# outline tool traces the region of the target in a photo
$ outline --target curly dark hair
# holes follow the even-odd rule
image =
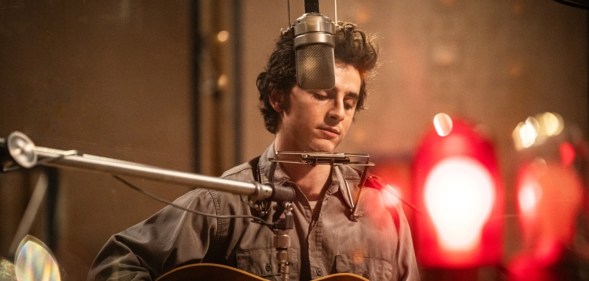
[[[293,26],[282,32],[277,42],[274,50],[270,56],[265,70],[258,75],[257,82],[257,87],[259,91],[260,110],[263,116],[266,129],[273,134],[277,132],[280,119],[279,113],[274,110],[270,102],[270,97],[273,91],[275,91],[284,97],[288,96],[293,88],[296,84],[296,66],[294,44],[293,46],[294,35]],[[364,103],[367,95],[366,84],[366,80],[368,73],[374,69],[377,63],[378,51],[376,47],[367,36],[365,32],[359,30],[355,24],[344,22],[338,22],[336,25],[334,55],[336,61],[354,66],[359,72],[362,80],[359,99],[356,106],[357,110],[364,109]],[[288,104],[284,104],[285,108],[288,108]]]

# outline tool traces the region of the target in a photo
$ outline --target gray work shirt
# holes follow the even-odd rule
[[[321,200],[312,208],[305,196],[281,169],[279,164],[272,172],[270,159],[275,156],[271,145],[259,158],[256,169],[251,161],[230,169],[223,174],[223,178],[242,181],[258,181],[262,183],[284,186],[290,186],[296,190],[297,199],[293,204],[294,228],[289,231],[291,244],[289,248],[290,280],[311,280],[335,273],[346,272],[354,273],[372,280],[419,280],[419,273],[415,258],[410,230],[401,206],[387,206],[382,198],[381,188],[363,187],[357,205],[358,220],[350,219],[351,203],[335,172],[327,183]],[[151,280],[181,265],[203,262],[224,264],[247,271],[265,279],[276,280],[279,270],[274,241],[274,232],[270,227],[246,218],[219,218],[196,214],[168,205],[146,220],[112,236],[97,256],[87,280]],[[223,215],[255,215],[256,211],[251,208],[248,199],[243,196],[205,189],[195,189],[175,200],[176,205],[208,214]],[[356,197],[358,193],[359,172],[348,166],[336,166],[332,169],[339,169]],[[270,206],[268,215],[262,218],[270,223],[276,210]]]

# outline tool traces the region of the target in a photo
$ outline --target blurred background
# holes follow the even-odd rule
[[[372,171],[385,179],[402,199],[412,228],[423,280],[589,280],[589,209],[587,197],[587,169],[589,24],[587,8],[552,0],[513,0],[479,1],[449,0],[404,1],[379,0],[369,1],[339,0],[320,0],[320,12],[334,20],[351,21],[375,36],[380,49],[380,64],[376,75],[369,82],[368,110],[360,112],[340,152],[369,153],[376,165]],[[176,1],[84,0],[0,0],[0,138],[18,130],[31,138],[37,146],[68,150],[216,177],[230,167],[254,157],[269,145],[273,136],[265,130],[257,105],[256,77],[262,69],[280,31],[304,13],[303,0],[285,0],[200,0]],[[43,186],[47,189],[26,231],[46,243],[61,264],[65,280],[83,280],[94,256],[109,236],[142,220],[164,206],[107,175],[86,170],[39,167],[0,174],[0,257],[12,258],[21,235],[17,232],[36,190]],[[188,191],[188,187],[136,179],[133,183],[169,201]],[[478,218],[459,218],[459,214],[481,213]]]

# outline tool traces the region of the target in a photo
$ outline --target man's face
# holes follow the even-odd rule
[[[352,123],[355,112],[361,85],[360,73],[353,66],[341,63],[336,63],[335,72],[335,87],[329,90],[307,91],[295,86],[289,96],[289,106],[287,110],[280,110],[282,120],[276,136],[276,150],[281,151],[302,151],[333,152],[344,138]]]

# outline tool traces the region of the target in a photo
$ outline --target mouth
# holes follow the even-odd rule
[[[323,133],[323,134],[331,138],[333,138],[338,137],[341,133],[338,129],[331,127],[321,127],[319,128]]]

